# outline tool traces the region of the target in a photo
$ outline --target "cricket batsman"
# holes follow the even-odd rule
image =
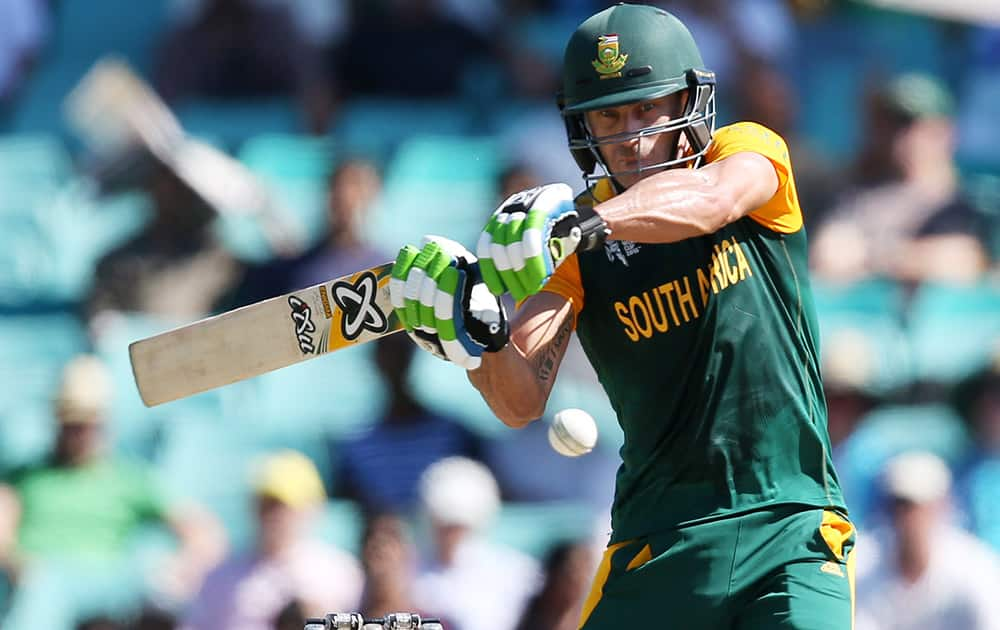
[[[819,366],[818,329],[807,272],[806,239],[787,143],[771,130],[747,121],[715,129],[715,82],[687,28],[670,13],[650,6],[619,4],[590,17],[574,32],[566,47],[560,103],[571,150],[590,187],[575,200],[566,184],[554,184],[514,194],[491,215],[474,254],[453,241],[428,236],[422,248],[404,246],[397,259],[390,288],[394,307],[418,345],[462,366],[497,416],[510,427],[521,427],[542,416],[571,332],[575,330],[616,412],[625,436],[612,511],[613,533],[581,615],[583,630],[616,630],[620,628],[849,630],[852,626],[854,533],[832,464]],[[520,305],[509,324],[497,296],[510,292]]]

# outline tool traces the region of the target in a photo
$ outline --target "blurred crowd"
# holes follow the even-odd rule
[[[549,409],[582,406],[599,418],[602,441],[593,453],[572,461],[549,450],[543,423],[512,433],[493,420],[457,369],[427,362],[402,335],[156,409],[140,406],[128,370],[126,343],[151,333],[385,262],[402,243],[436,229],[466,239],[506,195],[551,180],[582,188],[555,105],[562,45],[578,21],[609,3],[574,0],[0,0],[0,370],[0,625],[7,629],[291,629],[328,612],[421,612],[456,630],[571,629],[606,539],[618,437],[611,412],[577,345],[572,347]],[[830,433],[852,518],[858,526],[858,629],[1000,628],[1000,303],[1000,29],[878,10],[835,0],[662,0],[690,27],[719,83],[719,124],[753,119],[787,139],[810,238],[813,293],[819,310]],[[123,156],[94,156],[66,126],[59,104],[93,63],[108,54],[123,58],[156,89],[188,131],[238,159],[267,183],[289,226],[305,236],[294,251],[275,248],[257,217],[225,214],[175,166],[132,149]]]

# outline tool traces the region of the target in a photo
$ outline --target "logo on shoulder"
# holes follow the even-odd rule
[[[594,68],[599,74],[601,79],[617,78],[622,76],[621,71],[628,59],[629,55],[621,53],[619,46],[619,34],[608,34],[599,36],[597,44],[597,59],[593,60],[592,64]]]
[[[840,565],[832,561],[825,561],[820,567],[820,571],[822,572],[840,577],[844,577],[843,571]]]

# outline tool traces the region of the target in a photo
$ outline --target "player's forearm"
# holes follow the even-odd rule
[[[608,225],[613,239],[652,243],[669,243],[714,232],[733,220],[734,203],[716,183],[711,173],[700,170],[677,170],[662,173],[642,180],[621,194],[594,208]]]
[[[759,154],[741,153],[698,169],[679,169],[662,172],[644,179],[610,200],[597,205],[595,209],[608,225],[613,239],[650,243],[667,243],[712,233],[765,204],[777,191],[778,179],[771,162]]]
[[[521,428],[543,415],[547,398],[547,392],[530,362],[519,349],[511,344],[499,352],[485,354],[480,368],[468,372],[469,378],[497,417],[505,424],[513,428]]]
[[[512,324],[511,342],[501,352],[484,354],[481,368],[469,372],[469,377],[499,419],[509,426],[519,428],[542,416],[558,370],[566,351],[573,328],[574,317],[570,301],[553,293],[543,292],[528,299],[520,308]]]

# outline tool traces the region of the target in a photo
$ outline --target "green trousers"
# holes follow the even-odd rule
[[[853,526],[837,512],[798,505],[784,505],[737,516],[691,525],[610,546],[605,553],[582,613],[580,630],[612,630],[646,627],[668,630],[850,630],[853,626],[854,588],[853,550],[855,535]]]

